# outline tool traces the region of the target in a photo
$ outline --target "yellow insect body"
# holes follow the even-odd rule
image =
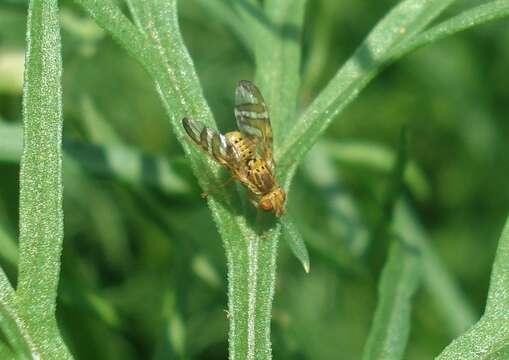
[[[242,183],[249,191],[250,198],[255,206],[266,211],[271,211],[280,217],[285,211],[284,206],[286,194],[278,185],[274,175],[274,162],[272,158],[272,131],[266,105],[261,94],[254,84],[248,81],[240,81],[236,90],[236,99],[235,114],[240,131],[234,131],[223,134],[217,132],[190,118],[183,118],[183,124],[184,128],[191,139],[214,159],[229,170],[234,178]]]

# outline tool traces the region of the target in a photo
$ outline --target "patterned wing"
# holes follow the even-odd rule
[[[241,80],[236,88],[235,101],[235,115],[239,130],[257,144],[258,151],[262,157],[271,168],[273,167],[272,130],[267,107],[261,93],[255,85],[249,81]]]
[[[184,129],[191,139],[199,146],[208,153],[211,157],[222,165],[230,169],[236,168],[241,159],[238,149],[231,145],[225,136],[212,129],[205,126],[200,122],[189,118],[184,118],[182,121]]]

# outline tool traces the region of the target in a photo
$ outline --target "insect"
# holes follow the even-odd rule
[[[182,120],[183,126],[190,138],[216,161],[230,171],[233,177],[245,186],[248,190],[249,197],[254,206],[263,210],[274,212],[277,217],[285,213],[284,205],[286,196],[285,192],[278,184],[274,175],[274,165],[272,143],[272,131],[267,106],[258,88],[251,81],[242,80],[238,83],[235,93],[235,117],[239,131],[233,131],[222,134],[205,126],[198,121],[188,118]]]

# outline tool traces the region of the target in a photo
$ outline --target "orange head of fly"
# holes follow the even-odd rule
[[[259,207],[266,211],[271,211],[275,213],[275,215],[279,217],[285,213],[285,209],[284,207],[286,195],[284,190],[280,188],[276,188],[265,195],[262,196],[259,202]]]

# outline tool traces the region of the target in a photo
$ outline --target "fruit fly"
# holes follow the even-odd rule
[[[278,184],[274,175],[274,166],[272,142],[272,130],[267,107],[263,98],[257,87],[249,81],[241,80],[238,84],[235,94],[235,107],[234,112],[239,131],[233,131],[222,134],[205,126],[200,122],[187,117],[182,120],[183,126],[190,138],[216,161],[230,171],[233,177],[245,186],[248,190],[249,197],[254,206],[263,210],[274,212],[276,216],[280,216],[286,212],[284,206],[286,193]]]

